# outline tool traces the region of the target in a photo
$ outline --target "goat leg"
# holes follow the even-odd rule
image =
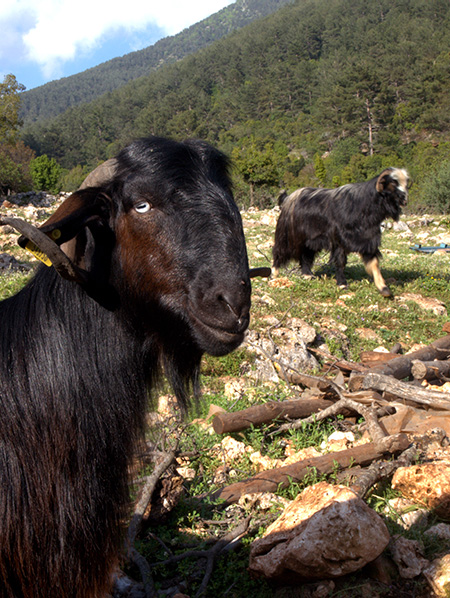
[[[365,267],[367,273],[373,278],[376,287],[383,297],[391,297],[392,294],[385,281],[381,273],[379,265],[379,260],[377,256],[369,258],[369,257],[363,255],[362,257]]]

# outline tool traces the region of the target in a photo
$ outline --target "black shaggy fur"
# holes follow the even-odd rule
[[[84,289],[75,282],[61,278],[54,269],[42,266],[33,280],[15,296],[0,303],[1,332],[0,349],[0,598],[101,598],[109,590],[122,542],[123,523],[129,510],[128,475],[130,461],[143,435],[149,393],[163,367],[182,406],[186,407],[191,386],[197,389],[201,353],[226,354],[241,342],[249,320],[250,282],[241,218],[232,198],[225,156],[199,140],[181,143],[155,138],[135,142],[119,154],[115,178],[100,188],[88,188],[69,197],[43,230],[61,229],[66,249],[76,263],[96,275],[93,288]]]
[[[391,218],[397,221],[407,200],[408,175],[404,169],[389,168],[373,179],[363,183],[348,184],[335,189],[302,188],[289,195],[280,198],[281,212],[277,223],[273,251],[273,265],[275,273],[291,260],[298,260],[303,274],[309,276],[313,275],[311,269],[317,252],[325,250],[330,252],[330,261],[335,267],[337,284],[346,285],[344,270],[349,253],[356,252],[360,254],[368,272],[373,276],[378,290],[386,296],[391,294],[382,277],[378,264],[380,256],[381,232],[380,225],[384,219]]]

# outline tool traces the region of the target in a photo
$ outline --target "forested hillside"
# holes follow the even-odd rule
[[[443,158],[449,159],[450,107],[450,4],[445,0],[298,0],[264,19],[257,21],[184,59],[129,83],[80,108],[72,108],[52,121],[28,127],[23,133],[23,140],[38,153],[46,153],[68,169],[80,164],[92,166],[111,155],[132,137],[151,134],[169,135],[178,138],[197,136],[211,141],[232,154],[243,180],[252,187],[265,184],[293,186],[302,183],[336,184],[370,176],[386,164],[407,165],[416,182]]]
[[[239,0],[220,11],[174,36],[167,37],[148,47],[111,60],[78,74],[49,83],[21,94],[22,99],[20,116],[25,124],[54,117],[71,107],[91,101],[105,93],[118,88],[127,82],[149,74],[165,64],[172,63],[207,46],[213,42],[259,18],[269,15],[292,0]]]

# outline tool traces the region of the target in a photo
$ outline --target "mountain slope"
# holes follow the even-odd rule
[[[376,4],[361,0],[297,0],[265,18],[252,23],[199,51],[144,77],[134,80],[82,107],[73,107],[48,123],[37,123],[23,131],[23,141],[39,154],[47,153],[67,169],[79,164],[92,166],[113,154],[132,138],[148,134],[167,135],[175,138],[200,137],[211,141],[231,155],[248,182],[278,181],[284,186],[318,181],[298,179],[302,164],[312,165],[314,154],[327,154],[328,185],[334,174],[343,181],[364,180],[385,166],[420,163],[420,173],[427,171],[438,145],[443,148],[450,134],[450,5],[447,0],[377,0]],[[372,157],[369,168],[364,160]]]
[[[55,81],[22,93],[20,117],[25,124],[54,117],[73,106],[89,102],[105,93],[115,90],[129,81],[149,74],[164,65],[175,62],[203,48],[255,20],[270,14],[294,0],[238,0],[231,5],[174,36],[167,37],[144,49],[111,60],[78,74]]]

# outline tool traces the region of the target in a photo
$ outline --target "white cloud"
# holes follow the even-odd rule
[[[128,33],[141,31],[150,24],[158,25],[168,35],[172,35],[230,4],[233,0],[79,0],[13,0],[2,0],[0,6],[0,30],[10,32],[0,42],[0,58],[12,52],[23,55],[26,60],[37,64],[47,76],[51,76],[62,63],[73,59],[78,55],[87,53],[100,44],[103,37],[109,33],[123,30]]]

